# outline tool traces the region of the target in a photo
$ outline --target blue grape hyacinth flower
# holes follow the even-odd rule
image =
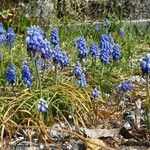
[[[100,28],[100,24],[95,24],[94,26],[94,30],[95,32],[99,32]]]
[[[81,66],[79,62],[77,62],[73,69],[73,71],[72,71],[76,78],[77,78],[82,75],[82,71],[83,72],[81,68]]]
[[[124,81],[117,86],[117,90],[120,91],[127,92],[127,91],[132,89],[132,87],[133,87],[131,82],[127,80]]]
[[[68,58],[65,52],[61,54],[60,64],[61,68],[63,68],[67,66],[68,64]]]
[[[16,77],[15,74],[15,65],[13,64],[9,64],[11,65],[8,65],[5,71],[5,77],[9,84],[14,84],[15,82]]]
[[[5,36],[6,31],[5,31],[2,23],[0,23],[0,44],[3,44],[6,40],[6,34]]]
[[[28,28],[27,29],[26,33],[27,32],[26,42],[27,46],[27,50],[29,53],[33,53],[37,52],[37,50],[41,47],[41,43],[45,40],[43,39],[44,37],[44,33],[42,29],[38,27],[34,26],[32,26]]]
[[[143,73],[150,75],[150,54],[147,54],[142,60],[140,64],[141,69]]]
[[[62,57],[62,53],[57,45],[54,49],[53,54],[52,58],[53,56],[53,63],[56,64],[60,64],[61,62]]]
[[[9,47],[12,48],[13,44],[15,40],[15,36],[16,36],[14,31],[13,28],[9,27],[6,34],[6,40]]]
[[[112,54],[113,60],[119,60],[119,59],[121,56],[119,45],[115,43],[113,47],[113,50]]]
[[[89,54],[93,57],[94,56],[98,56],[99,50],[98,52],[98,47],[95,43],[91,43],[90,46]]]
[[[38,36],[42,36],[44,38],[45,33],[44,32],[40,27],[36,26],[30,26],[32,27],[28,27],[26,31],[27,32],[27,36],[30,37],[35,35]]]
[[[55,27],[53,27],[51,33],[51,38],[50,36],[51,39],[50,40],[51,42],[54,46],[59,45],[60,41],[59,34],[58,33],[58,29]]]
[[[103,49],[100,51],[100,61],[103,63],[109,64],[109,59],[110,57],[109,52]]]
[[[119,30],[119,35],[122,36],[124,35],[125,31],[124,32],[124,27],[120,27]]]
[[[104,63],[109,64],[109,60],[111,55],[112,55],[114,42],[113,37],[112,39],[111,35],[107,34],[102,34],[100,37],[100,50],[101,48],[100,55],[100,59],[102,63]]]
[[[100,91],[96,88],[94,88],[91,92],[91,97],[95,99],[96,98],[99,96]]]
[[[46,112],[48,109],[48,105],[46,101],[42,98],[41,97],[36,107],[40,112]]]
[[[78,49],[78,56],[81,60],[85,58],[87,55],[87,51],[86,42],[84,38],[85,37],[78,37],[75,41],[75,45]]]
[[[37,53],[38,51],[41,55],[41,59],[42,57],[44,60],[48,59],[52,56],[52,52],[49,41],[47,39],[43,40],[41,39],[37,48]]]
[[[86,78],[85,79],[85,75],[82,71],[82,74],[78,77],[77,81],[78,79],[78,83],[80,87],[83,87],[87,85]]]
[[[32,84],[32,79],[30,70],[29,65],[25,60],[22,65],[21,74],[21,78],[25,85],[26,84],[27,86],[31,86]]]

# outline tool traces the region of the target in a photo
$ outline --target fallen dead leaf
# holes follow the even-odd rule
[[[87,138],[86,142],[87,150],[114,150],[114,149],[107,146],[103,141],[103,140],[92,138]]]

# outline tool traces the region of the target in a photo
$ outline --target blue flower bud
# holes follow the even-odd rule
[[[147,54],[142,60],[140,64],[140,65],[142,72],[147,74],[150,75],[150,54]]]
[[[12,48],[13,44],[15,40],[15,36],[16,36],[14,31],[13,28],[9,27],[11,28],[8,28],[6,35],[6,40],[9,47]]]
[[[42,98],[41,97],[36,107],[40,112],[46,112],[48,109],[48,105],[46,101]]]
[[[3,27],[3,25],[4,24],[0,23],[0,44],[2,44],[6,41],[6,37],[5,32],[6,32]]]
[[[119,45],[115,43],[113,49],[112,56],[114,60],[117,60],[121,57]]]
[[[80,87],[83,87],[87,85],[85,75],[83,72],[78,78],[78,83]]]
[[[91,91],[91,95],[94,99],[98,97],[100,92],[97,88],[95,88]]]
[[[59,45],[60,41],[59,34],[58,33],[58,29],[55,27],[53,27],[51,33],[51,39],[50,40],[51,42],[54,46]]]
[[[124,81],[117,86],[117,90],[119,91],[128,92],[126,91],[131,90],[132,86],[133,87],[130,81],[124,80],[126,81]]]
[[[119,35],[122,36],[123,36],[125,32],[123,27],[120,27],[119,31]]]
[[[32,79],[30,69],[28,64],[25,60],[22,65],[21,74],[21,78],[25,85],[26,84],[27,86],[31,86],[32,84]]]
[[[73,73],[75,76],[77,78],[82,75],[82,71],[83,72],[81,68],[81,66],[79,62],[77,62],[73,69]]]
[[[83,37],[79,37],[75,40],[75,44],[78,49],[78,57],[81,59],[85,58],[87,55],[87,51],[86,42],[84,38]]]
[[[92,56],[98,56],[98,47],[95,43],[91,43],[90,46],[89,54]]]
[[[15,68],[14,64],[10,64],[9,67],[8,65],[5,71],[5,77],[9,84],[14,84],[15,82],[16,77],[15,74]]]

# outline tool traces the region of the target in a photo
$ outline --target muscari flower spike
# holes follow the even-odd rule
[[[85,75],[82,71],[82,73],[78,78],[78,83],[80,87],[83,87],[87,85]]]
[[[113,60],[119,60],[119,59],[121,56],[119,45],[115,43],[113,47],[113,50],[112,54]]]
[[[9,47],[12,48],[13,44],[15,40],[15,36],[16,36],[14,31],[13,28],[9,27],[6,34],[6,40]]]
[[[127,92],[127,91],[132,89],[132,87],[133,87],[131,82],[127,80],[124,81],[117,86],[117,90],[120,91]]]
[[[85,58],[87,55],[87,51],[86,42],[84,38],[82,37],[78,37],[75,41],[75,45],[78,49],[78,57],[81,59]]]
[[[59,34],[58,33],[58,29],[55,27],[53,27],[51,33],[51,39],[50,40],[51,42],[54,46],[59,45],[60,41]]]
[[[27,34],[26,41],[27,47],[27,51],[31,53],[31,52],[35,53],[40,47],[44,37],[44,33],[41,28],[34,26],[27,28]]]
[[[101,48],[100,55],[100,59],[102,63],[110,64],[109,63],[109,59],[113,51],[113,47],[114,43],[113,38],[112,39],[111,35],[107,34],[102,34],[100,37],[100,50]]]
[[[141,69],[143,73],[150,75],[150,54],[147,54],[142,60],[140,64]]]
[[[98,47],[95,43],[91,43],[90,46],[89,54],[93,57],[94,56],[98,56]]]
[[[76,78],[77,78],[82,75],[82,71],[83,72],[81,68],[81,66],[79,62],[77,62],[73,69],[73,71],[72,71]]]
[[[49,41],[45,39],[46,40],[41,40],[38,47],[37,46],[37,51],[41,54],[41,58],[45,59],[44,60],[48,59],[52,56],[52,52]]]
[[[68,58],[66,54],[67,53],[62,53],[61,56],[60,62],[60,66],[63,68],[67,66],[68,64]]]
[[[100,24],[95,24],[94,26],[94,30],[95,32],[99,32],[100,28]]]
[[[6,37],[5,32],[7,31],[5,31],[2,23],[0,23],[0,44],[4,43],[6,41]]]
[[[15,82],[16,77],[15,74],[15,65],[14,64],[10,64],[9,67],[8,65],[5,71],[5,77],[9,84],[14,84]]]
[[[21,78],[25,85],[26,84],[27,86],[31,86],[32,84],[32,79],[30,70],[29,65],[25,60],[22,65],[21,74]]]
[[[119,31],[119,35],[122,36],[124,35],[125,31],[124,32],[124,27],[120,27]]]
[[[42,98],[41,97],[36,107],[40,112],[46,112],[48,109],[48,105],[46,101]]]
[[[95,99],[96,98],[99,96],[100,91],[96,88],[94,88],[91,92],[91,97]]]
[[[57,45],[54,49],[53,54],[53,63],[56,64],[60,64],[62,57],[62,53]]]

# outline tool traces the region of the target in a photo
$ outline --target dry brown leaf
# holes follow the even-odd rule
[[[88,138],[86,142],[87,148],[88,146],[87,150],[102,150],[100,149],[104,148],[108,146],[101,140],[100,139]]]

